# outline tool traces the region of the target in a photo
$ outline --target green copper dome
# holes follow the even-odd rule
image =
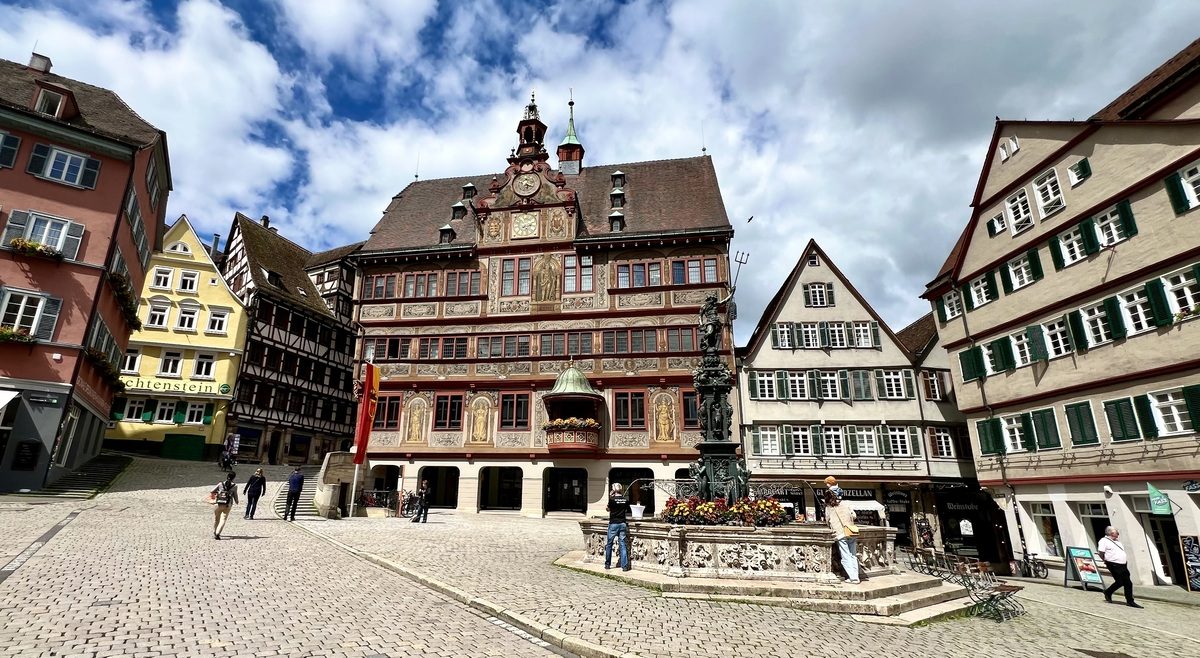
[[[572,364],[566,368],[558,377],[552,389],[547,393],[545,397],[558,396],[586,396],[599,398],[603,396],[593,388],[584,374]]]

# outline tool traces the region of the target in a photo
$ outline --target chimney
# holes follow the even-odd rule
[[[43,73],[49,73],[51,69],[52,63],[49,57],[33,52],[28,65],[28,68],[39,71]]]
[[[269,230],[273,233],[278,233],[278,231],[277,227],[269,227]]]
[[[214,233],[210,253],[214,255],[217,253],[219,245],[220,239],[220,233]]]
[[[270,228],[270,221],[268,216],[264,214],[261,217],[261,225],[265,228]]]

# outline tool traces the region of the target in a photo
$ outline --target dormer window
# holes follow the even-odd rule
[[[471,183],[467,183],[462,186],[462,200],[473,199],[476,194],[476,187]]]
[[[615,188],[610,193],[611,208],[622,208],[625,204],[625,196],[623,190],[620,188]]]
[[[448,224],[439,229],[439,244],[451,244],[455,237],[455,233],[452,227]]]
[[[282,288],[283,286],[282,276],[277,272],[266,270],[267,280],[270,285],[277,287]]]
[[[190,251],[189,247],[183,242],[177,242],[167,247],[166,251],[176,253],[188,254]]]
[[[41,89],[35,107],[36,112],[56,117],[59,115],[63,102],[63,95],[46,89]]]
[[[624,230],[625,226],[625,219],[623,213],[618,210],[615,210],[609,215],[610,227],[611,232],[620,232]]]
[[[611,173],[612,183],[613,190],[623,188],[625,185],[625,174],[619,170]]]
[[[305,297],[307,296],[307,292],[301,287],[297,287],[297,290],[300,295]]]
[[[466,216],[466,208],[464,204],[460,201],[455,203],[452,207],[452,219],[456,220],[461,219]]]

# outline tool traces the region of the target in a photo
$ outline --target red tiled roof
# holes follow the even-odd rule
[[[923,357],[927,348],[931,345],[931,341],[936,337],[937,333],[932,311],[897,332],[896,336],[907,351],[919,358]]]
[[[1091,117],[1092,120],[1113,120],[1142,118],[1151,108],[1152,102],[1183,79],[1196,72],[1200,65],[1200,39],[1197,39],[1135,84]]]
[[[625,233],[629,234],[730,227],[711,158],[701,156],[681,159],[585,166],[578,176],[566,176],[566,186],[576,191],[580,210],[577,237],[609,234],[611,174],[619,170],[625,174]],[[455,245],[473,244],[475,232],[470,219],[451,221],[452,206],[461,200],[463,184],[472,183],[480,196],[487,194],[493,174],[415,181],[394,197],[363,248],[364,252],[398,250],[436,246],[439,241],[439,229],[448,223],[455,228]],[[494,175],[504,181],[504,173]]]
[[[160,132],[131,109],[116,93],[106,89],[51,73],[44,73],[16,62],[0,59],[0,104],[32,114],[36,114],[30,106],[36,96],[37,80],[70,90],[78,107],[78,115],[64,120],[40,114],[36,115],[47,121],[56,122],[135,146],[146,146],[159,138]]]

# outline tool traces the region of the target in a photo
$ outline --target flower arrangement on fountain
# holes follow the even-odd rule
[[[14,238],[9,243],[9,247],[18,253],[59,259],[63,258],[62,252],[52,246],[35,241],[22,238]]]
[[[764,527],[784,525],[788,520],[788,515],[780,503],[774,498],[755,499],[743,498],[730,505],[723,498],[707,502],[695,496],[684,499],[669,498],[663,509],[662,519],[669,523],[685,525],[731,525]]]
[[[543,431],[580,430],[592,430],[597,431],[601,429],[601,425],[596,419],[588,418],[568,417],[570,418],[559,418],[550,420],[544,423],[542,427]]]
[[[30,343],[36,340],[28,331],[22,328],[0,327],[0,343],[5,342],[9,342]]]

